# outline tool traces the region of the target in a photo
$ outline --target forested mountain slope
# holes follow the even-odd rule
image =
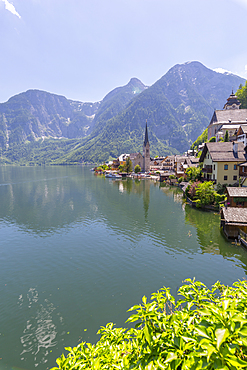
[[[141,150],[142,146],[145,124],[147,119],[152,155],[161,155],[181,152],[185,151],[207,126],[215,109],[221,109],[232,90],[236,91],[240,84],[244,84],[245,80],[238,76],[229,73],[221,74],[207,68],[199,62],[190,62],[174,66],[160,79],[148,88],[138,78],[132,78],[127,85],[115,89],[108,93],[101,102],[91,103],[86,103],[69,100],[64,97],[37,90],[31,90],[10,98],[8,102],[0,104],[0,145],[4,158],[12,162],[25,161],[35,163],[41,163],[45,161],[57,163],[78,163],[86,161],[99,161],[111,159],[124,152],[135,152]],[[55,146],[57,151],[57,155],[49,156],[50,148]]]

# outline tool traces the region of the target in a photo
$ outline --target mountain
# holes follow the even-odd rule
[[[188,149],[193,141],[202,133],[209,123],[215,108],[221,109],[232,90],[236,90],[240,84],[244,81],[241,77],[230,74],[225,74],[214,72],[198,62],[191,62],[172,67],[163,77],[150,87],[131,100],[119,114],[102,123],[101,130],[96,132],[94,127],[91,135],[71,153],[63,158],[64,163],[75,163],[78,157],[92,161],[109,159],[123,152],[134,152],[142,150],[143,137],[145,124],[147,119],[152,155],[160,155],[183,152]]]
[[[75,102],[64,97],[36,90],[31,90],[10,98],[8,102],[0,104],[0,145],[3,150],[3,157],[10,161],[40,163],[48,162],[65,164],[87,161],[103,161],[116,157],[123,152],[135,152],[142,149],[144,127],[147,119],[152,155],[178,153],[188,149],[191,144],[202,132],[207,126],[212,116],[214,109],[221,109],[232,90],[236,90],[240,84],[245,82],[244,78],[228,73],[222,74],[209,69],[199,62],[189,62],[172,67],[161,79],[148,88],[138,78],[132,78],[127,85],[115,89],[108,93],[101,102],[91,103]]]
[[[132,78],[126,86],[117,88],[112,91],[104,98],[102,102],[90,103],[84,103],[77,101],[68,100],[65,97],[38,90],[29,90],[11,98],[5,103],[0,104],[0,145],[4,150],[13,144],[19,144],[28,141],[34,141],[40,138],[65,138],[69,139],[82,138],[90,134],[94,125],[100,123],[102,119],[107,120],[119,113],[134,96],[144,90],[145,86],[137,79]]]

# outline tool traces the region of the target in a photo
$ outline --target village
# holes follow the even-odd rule
[[[174,155],[151,158],[147,123],[146,123],[143,153],[122,154],[115,160],[95,169],[95,171],[103,171],[106,177],[117,178],[127,177],[144,178],[149,178],[180,187],[190,205],[200,208],[219,211],[221,215],[221,228],[227,238],[238,240],[247,247],[247,109],[240,109],[240,103],[233,90],[222,110],[215,110],[207,129],[208,133],[207,142],[202,143],[192,150],[188,150],[184,155]]]

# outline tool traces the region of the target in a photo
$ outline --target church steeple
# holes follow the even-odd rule
[[[146,120],[146,122],[145,137],[144,142],[144,146],[148,145],[146,144],[149,143],[148,138],[147,121]]]
[[[145,137],[143,145],[143,171],[145,172],[149,172],[150,168],[150,146],[148,138],[147,121],[146,122]]]
[[[227,100],[226,104],[224,105],[223,110],[232,109],[239,109],[239,108],[241,104],[237,97],[233,92],[233,88],[232,91],[232,93]]]

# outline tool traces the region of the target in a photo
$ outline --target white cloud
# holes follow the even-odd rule
[[[245,66],[245,71],[247,74],[247,63]]]
[[[12,4],[7,0],[1,0],[4,2],[6,10],[10,11],[11,13],[15,15],[19,18],[21,18],[21,17],[17,11],[15,9],[14,5]]]

